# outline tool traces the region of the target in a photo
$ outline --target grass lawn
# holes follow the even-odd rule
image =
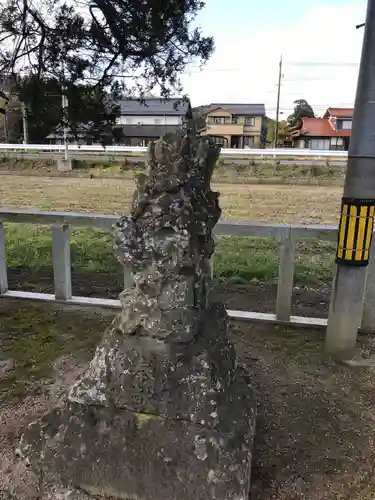
[[[13,369],[4,377],[0,377],[0,409],[3,404],[18,400],[28,395],[39,392],[42,388],[39,383],[40,380],[48,381],[52,375],[51,368],[54,361],[63,356],[73,354],[83,361],[88,361],[92,355],[107,319],[97,314],[71,310],[63,313],[64,321],[61,323],[61,312],[53,308],[44,308],[40,306],[13,302],[10,306],[6,304],[0,305],[0,359],[12,359]]]
[[[278,269],[278,243],[276,239],[267,238],[219,237],[217,241],[217,245],[214,257],[214,275],[217,280],[243,284],[256,280],[266,283],[271,283],[277,281]],[[5,224],[7,263],[9,268],[28,268],[36,271],[52,267],[51,248],[51,234],[48,227],[16,224]],[[73,270],[85,273],[117,273],[120,266],[116,259],[113,247],[113,236],[108,232],[93,230],[80,229],[71,231],[71,258]],[[331,282],[335,245],[331,242],[306,240],[297,242],[296,269],[296,285],[317,285]]]

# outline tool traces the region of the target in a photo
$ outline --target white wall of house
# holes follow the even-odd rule
[[[182,124],[182,116],[166,116],[162,115],[158,116],[145,116],[139,115],[141,116],[120,116],[116,122],[120,125],[139,125],[137,124],[144,125],[178,125]]]

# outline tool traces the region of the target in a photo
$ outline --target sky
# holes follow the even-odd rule
[[[203,33],[214,37],[216,49],[212,57],[201,71],[196,65],[191,65],[182,78],[185,93],[189,95],[194,106],[212,103],[265,103],[268,116],[274,118],[276,111],[278,71],[281,53],[283,57],[282,81],[280,102],[281,120],[291,113],[295,99],[306,99],[313,107],[318,116],[322,116],[329,106],[351,107],[354,102],[363,35],[363,29],[355,29],[355,25],[364,22],[366,11],[366,0],[262,0],[206,0],[206,6],[199,14],[195,22],[202,29]]]

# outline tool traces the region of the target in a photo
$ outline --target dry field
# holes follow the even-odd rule
[[[118,214],[128,213],[135,182],[124,179],[102,179],[24,176],[14,175],[1,175],[0,180],[0,207],[48,210],[102,212]],[[220,200],[224,218],[285,222],[294,222],[324,224],[337,224],[342,187],[336,186],[264,185],[249,185],[217,183],[213,187],[222,193]]]

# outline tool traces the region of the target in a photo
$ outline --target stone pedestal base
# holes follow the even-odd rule
[[[29,428],[27,432],[27,441],[34,444],[32,463],[41,460],[39,452],[43,451],[43,457],[40,462],[44,493],[43,498],[55,498],[51,494],[57,484],[80,490],[96,498],[112,498],[120,500],[142,499],[146,500],[190,500],[227,499],[248,500],[250,478],[252,437],[251,417],[246,410],[221,423],[216,429],[183,421],[165,419],[155,415],[105,408],[86,407],[78,404],[71,404],[68,409],[61,411],[57,410]]]
[[[255,399],[246,373],[235,365],[234,349],[226,337],[228,322],[223,306],[215,306],[205,315],[201,336],[189,346],[171,345],[151,338],[117,336],[115,328],[107,332],[84,378],[71,388],[69,403],[29,425],[22,439],[21,452],[40,479],[40,497],[44,500],[84,500],[89,497],[122,500],[228,500],[247,500],[250,488],[250,473],[256,411]]]

